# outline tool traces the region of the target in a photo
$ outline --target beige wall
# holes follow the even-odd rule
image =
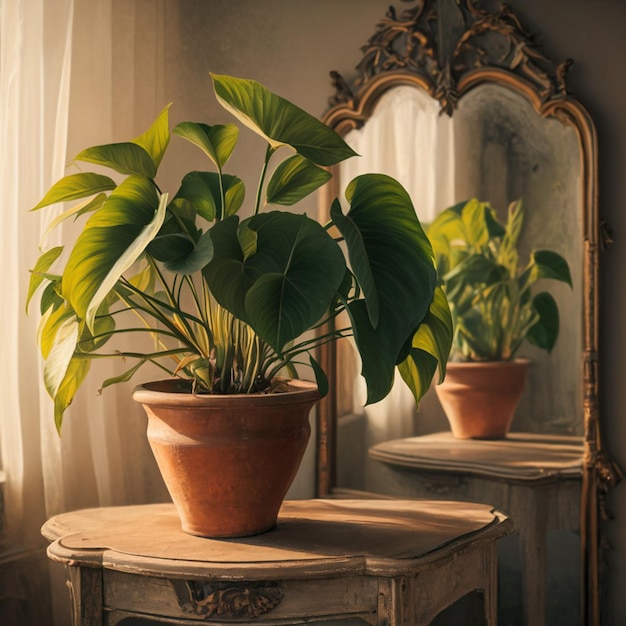
[[[145,37],[144,57],[137,55],[134,89],[142,90],[146,98],[137,98],[138,105],[130,110],[119,87],[119,113],[123,114],[119,139],[125,138],[130,127],[145,128],[161,107],[172,100],[171,116],[174,123],[183,119],[208,120],[218,113],[212,99],[208,71],[254,78],[317,115],[324,113],[331,90],[328,71],[334,69],[348,76],[360,58],[360,49],[389,5],[387,0],[165,0],[166,19],[152,24],[156,38],[139,29],[132,33],[120,33],[120,37]],[[626,367],[626,331],[620,327],[626,316],[626,293],[623,269],[626,265],[626,171],[626,83],[624,79],[626,4],[623,0],[509,0],[526,25],[537,34],[547,54],[557,60],[570,57],[576,60],[568,79],[571,90],[581,96],[595,114],[599,132],[600,158],[600,212],[612,227],[616,243],[602,256],[601,370],[602,376],[602,411],[608,448],[621,465],[626,468],[626,423],[620,408],[626,404],[626,385],[622,377]],[[609,573],[604,603],[606,626],[623,624],[626,607],[626,487],[620,486],[611,493],[610,504],[618,520],[609,524]],[[249,148],[240,148],[232,167],[239,172],[251,172],[258,159],[252,151],[260,146],[251,142]],[[304,496],[312,484],[310,462],[300,480]],[[164,70],[145,74],[142,69],[151,68],[157,56]],[[136,1],[137,10],[154,5],[146,0]],[[116,11],[129,11],[129,4],[118,1]],[[181,151],[181,161],[189,156]]]

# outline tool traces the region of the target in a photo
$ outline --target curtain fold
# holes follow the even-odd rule
[[[4,300],[0,313],[0,398],[0,439],[2,447],[2,463],[6,474],[5,503],[8,532],[26,543],[39,541],[39,524],[45,513],[44,485],[46,476],[41,457],[42,443],[48,436],[40,431],[40,411],[46,407],[39,402],[44,393],[37,349],[35,343],[38,312],[35,305],[27,318],[24,312],[29,275],[28,268],[33,265],[41,232],[41,217],[28,211],[53,181],[62,175],[65,168],[73,6],[73,0],[2,0],[0,7],[0,120],[1,150],[0,187],[3,191],[3,206],[0,212],[0,226],[3,245],[0,253]]]
[[[49,207],[39,213],[28,212],[56,180],[77,169],[70,165],[73,155],[86,146],[124,140],[146,129],[136,128],[137,118],[150,119],[164,106],[158,89],[142,90],[139,98],[132,89],[140,72],[146,81],[160,73],[162,58],[162,35],[154,25],[163,21],[164,3],[153,2],[139,10],[135,3],[109,0],[0,0],[0,187],[4,200],[0,216],[0,257],[4,302],[0,310],[0,429],[1,465],[5,474],[5,508],[11,543],[40,544],[40,525],[47,517],[68,510],[86,507],[158,501],[168,498],[145,438],[145,414],[130,398],[131,384],[115,386],[99,397],[97,391],[104,379],[122,372],[126,363],[96,362],[78,395],[66,414],[60,438],[53,421],[53,405],[43,386],[42,365],[35,339],[40,315],[35,297],[27,316],[24,311],[29,277],[40,251],[70,240],[75,225],[66,221],[43,243],[39,239],[52,218],[66,207]],[[116,91],[128,87],[125,99],[116,98]],[[152,40],[139,39],[142,32],[150,32]]]

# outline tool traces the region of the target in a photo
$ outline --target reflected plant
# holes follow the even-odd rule
[[[568,264],[562,256],[550,250],[533,250],[526,265],[521,266],[517,247],[523,224],[523,201],[518,200],[510,204],[506,222],[499,221],[495,211],[489,203],[471,199],[444,210],[426,230],[433,246],[438,270],[444,284],[453,320],[454,332],[452,356],[457,361],[492,361],[513,359],[524,340],[551,353],[559,334],[559,315],[557,303],[550,293],[542,291],[533,295],[532,288],[540,279],[552,279],[572,285]]]

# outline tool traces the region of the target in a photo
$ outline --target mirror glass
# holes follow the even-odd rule
[[[520,244],[521,265],[525,265],[532,249],[551,249],[561,254],[569,263],[574,288],[552,280],[544,285],[558,301],[560,316],[560,335],[551,355],[526,343],[517,355],[531,359],[526,389],[513,423],[511,431],[582,436],[584,428],[582,402],[582,298],[583,232],[581,200],[581,150],[575,130],[556,119],[539,116],[525,97],[502,85],[484,83],[463,95],[453,116],[441,115],[439,103],[418,86],[401,85],[384,92],[364,126],[346,133],[345,140],[363,157],[347,160],[340,169],[341,187],[359,173],[377,171],[396,177],[409,191],[421,222],[428,223],[444,208],[473,197],[489,202],[504,220],[509,203],[521,198],[526,216]],[[363,409],[364,391],[357,361],[339,368],[346,378],[344,389],[354,389],[353,393],[340,396],[338,439],[338,487],[368,489],[367,472],[367,455],[354,449],[358,440],[364,448],[389,439],[450,430],[432,388],[417,410],[410,392],[400,380],[387,399]]]

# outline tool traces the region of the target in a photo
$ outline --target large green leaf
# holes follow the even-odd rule
[[[130,176],[112,193],[103,206],[91,216],[78,238],[67,262],[63,276],[63,295],[71,303],[79,318],[86,320],[89,327],[93,329],[93,319],[99,306],[121,276],[139,257],[146,247],[159,231],[164,219],[167,200],[167,195],[163,194],[159,201],[152,181],[139,176]]]
[[[209,157],[220,171],[229,159],[238,140],[239,130],[237,126],[233,124],[210,126],[202,123],[186,122],[182,122],[176,126],[172,132],[177,135],[182,137],[198,147]]]
[[[347,215],[340,214],[335,204],[332,220],[345,238],[352,269],[363,291],[370,327],[377,331],[376,353],[364,355],[361,349],[366,336],[366,326],[360,319],[361,309],[355,307],[361,328],[357,336],[357,345],[364,360],[363,366],[369,390],[374,378],[379,375],[388,381],[393,378],[393,370],[403,348],[427,313],[437,281],[431,246],[417,218],[409,196],[396,180],[380,174],[371,174],[358,177],[351,182],[345,194],[351,205]],[[382,368],[389,370],[383,376]],[[374,363],[368,363],[366,359],[373,359]],[[375,401],[371,395],[367,401]]]
[[[271,92],[256,81],[221,75],[211,74],[215,93],[219,103],[246,126],[266,139],[273,149],[286,145],[293,147],[298,153],[317,164],[326,166],[335,164],[356,154],[337,133],[319,120],[290,102]]]
[[[342,215],[336,202],[331,210],[332,219],[346,239],[353,270],[366,298],[350,304],[348,308],[355,334],[355,340],[362,359],[362,373],[367,383],[367,403],[376,402],[385,396],[393,383],[395,367],[405,352],[405,346],[424,317],[432,299],[436,276],[432,260],[432,249],[420,226],[408,195],[396,181],[381,175],[365,175],[354,180],[345,194],[352,204],[347,216]]]
[[[550,353],[554,347],[559,333],[559,316],[558,307],[553,297],[548,292],[542,292],[533,297],[533,307],[538,316],[538,320],[529,330],[526,337],[530,343],[543,349]]]
[[[161,111],[148,130],[132,141],[145,149],[153,161],[156,172],[162,160],[170,140],[169,123],[169,118],[168,113],[171,103]]]
[[[211,231],[215,248],[214,257],[204,272],[210,287],[218,302],[252,327],[258,335],[279,353],[286,345],[322,318],[327,311],[344,276],[345,264],[340,248],[317,222],[303,215],[273,211],[247,219],[241,224],[257,233],[256,252],[245,259],[238,234],[239,226],[236,218],[230,218],[216,225]]]
[[[43,207],[57,203],[69,201],[88,197],[104,191],[112,190],[116,187],[116,183],[108,176],[92,173],[85,172],[66,176],[61,179],[51,187],[41,200],[32,210],[37,210]]]
[[[324,184],[331,178],[331,174],[300,155],[294,155],[280,164],[274,172],[269,182],[267,192],[267,203],[290,206],[301,200]]]
[[[304,215],[274,211],[253,217],[246,221],[247,225],[257,233],[256,252],[246,260],[246,270],[253,276],[257,277],[245,296],[245,305],[250,324],[257,334],[278,352],[317,322],[327,313],[345,273],[345,262],[341,250],[320,224]]]
[[[157,168],[149,152],[141,146],[132,142],[122,142],[91,147],[82,151],[75,157],[75,161],[85,161],[110,168],[122,174],[129,175],[135,174],[151,178],[155,178]]]

